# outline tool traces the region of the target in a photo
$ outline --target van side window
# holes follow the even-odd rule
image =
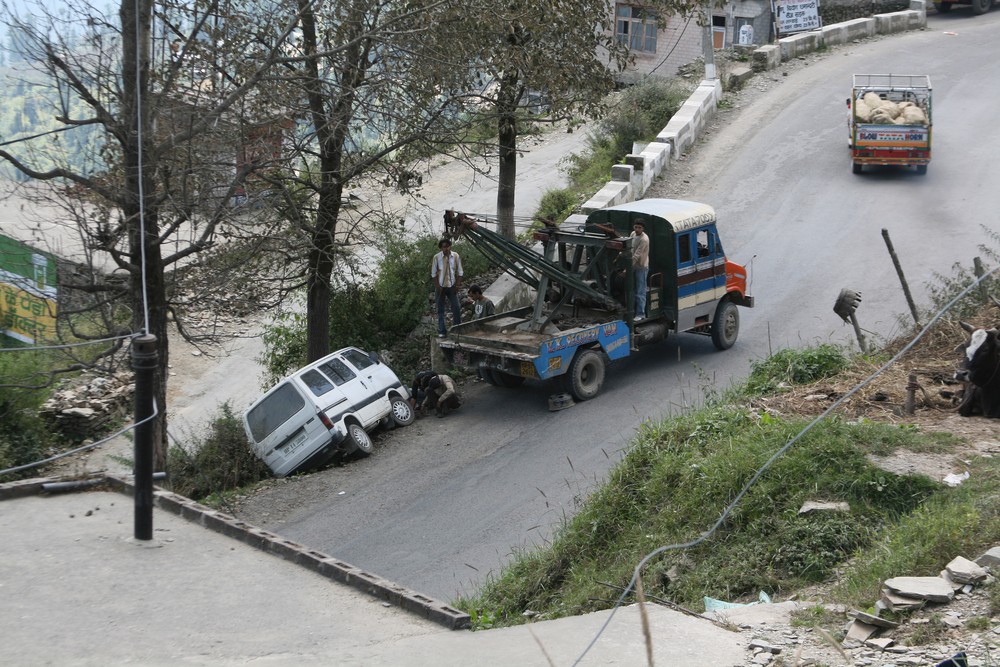
[[[317,367],[324,372],[337,386],[341,385],[355,378],[356,374],[340,359],[334,358]]]
[[[343,352],[343,356],[356,368],[363,371],[374,363],[369,357],[360,351],[355,349],[348,349]]]
[[[688,232],[677,237],[678,255],[678,262],[682,264],[692,260],[691,243],[691,236]]]
[[[332,390],[334,387],[333,383],[323,374],[315,370],[309,370],[301,376],[303,381],[310,389],[315,396],[320,396]]]

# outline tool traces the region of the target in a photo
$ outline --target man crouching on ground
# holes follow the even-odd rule
[[[436,407],[436,413],[439,418],[443,417],[450,411],[458,408],[462,402],[454,381],[449,375],[439,374],[430,379],[424,405],[428,407]]]

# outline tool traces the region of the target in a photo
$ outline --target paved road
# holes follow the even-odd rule
[[[996,89],[983,83],[1000,80],[993,38],[1000,23],[1000,12],[977,18],[933,17],[929,30],[839,48],[790,74],[762,102],[741,114],[739,125],[721,132],[684,164],[691,172],[686,195],[716,205],[727,250],[734,259],[754,262],[753,287],[759,306],[745,314],[738,347],[720,355],[705,338],[678,336],[614,366],[599,399],[552,414],[545,407],[551,387],[531,384],[516,390],[471,386],[467,406],[447,420],[419,423],[384,441],[371,459],[282,486],[249,512],[274,530],[439,598],[449,599],[484,582],[518,549],[543,542],[609,469],[640,423],[682,410],[702,399],[704,387],[721,388],[744,376],[752,361],[782,347],[819,341],[850,342],[854,332],[833,315],[832,306],[841,286],[861,290],[865,298],[859,315],[863,327],[884,336],[897,331],[896,316],[907,311],[879,232],[888,227],[912,285],[918,287],[959,260],[970,262],[984,236],[980,226],[1000,204],[987,157],[999,148],[995,133],[986,132]],[[846,148],[845,104],[852,73],[859,71],[929,72],[935,84],[935,157],[926,176],[884,172],[853,176]]]

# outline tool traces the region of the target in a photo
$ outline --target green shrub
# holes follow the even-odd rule
[[[169,488],[176,493],[199,501],[210,494],[238,489],[270,477],[269,469],[251,451],[240,417],[235,414],[230,404],[226,402],[220,405],[218,415],[211,421],[207,435],[200,437],[192,437],[189,446],[173,445],[168,452]]]
[[[569,188],[547,190],[543,195],[535,216],[540,219],[551,219],[557,222],[565,220],[575,209],[580,202],[580,198],[574,190]]]
[[[50,393],[50,388],[39,387],[46,382],[47,376],[38,370],[50,367],[50,359],[44,352],[25,350],[0,352],[0,436],[0,469],[9,469],[47,458],[46,450],[55,443],[51,430],[38,415],[38,410]],[[40,470],[34,468],[0,476],[0,482],[38,476]]]
[[[330,305],[330,349],[335,350],[347,346],[356,346],[371,352],[394,348],[409,335],[432,308],[433,285],[430,276],[431,261],[438,248],[439,236],[424,235],[414,240],[406,240],[390,233],[382,237],[381,244],[384,257],[374,278],[366,281],[355,277],[335,276]],[[261,359],[266,370],[263,385],[267,387],[306,363],[306,316],[302,313],[283,313],[263,334],[265,349]],[[464,273],[463,284],[468,285],[491,269],[488,258],[460,238],[453,247],[461,255]],[[399,374],[403,374],[403,368],[394,368]]]
[[[599,134],[591,137],[591,143],[601,146],[609,145],[620,157],[632,152],[633,142],[651,140],[662,130],[690,94],[690,90],[671,82],[648,78],[624,89],[618,101],[602,120],[599,126]]]
[[[815,347],[794,349],[784,349],[769,357],[752,363],[749,377],[746,384],[746,391],[752,395],[775,392],[781,383],[806,384],[830,377],[847,367],[851,360],[839,347],[829,344],[823,344]]]

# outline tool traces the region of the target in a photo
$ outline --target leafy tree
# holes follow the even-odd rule
[[[300,137],[289,160],[305,166],[281,171],[273,182],[285,193],[299,194],[284,211],[304,249],[307,324],[306,343],[308,361],[320,358],[330,351],[330,305],[337,263],[349,263],[352,246],[360,241],[358,230],[381,224],[378,211],[362,220],[347,216],[342,205],[349,185],[381,172],[390,174],[389,181],[407,187],[409,156],[430,154],[454,145],[457,129],[464,121],[460,113],[467,67],[452,61],[449,41],[443,40],[437,28],[457,3],[453,0],[422,3],[401,3],[394,0],[347,0],[324,6],[298,0],[298,11],[301,17],[301,39],[287,45],[287,80],[298,88],[289,91],[287,115],[308,120],[308,130]]]

